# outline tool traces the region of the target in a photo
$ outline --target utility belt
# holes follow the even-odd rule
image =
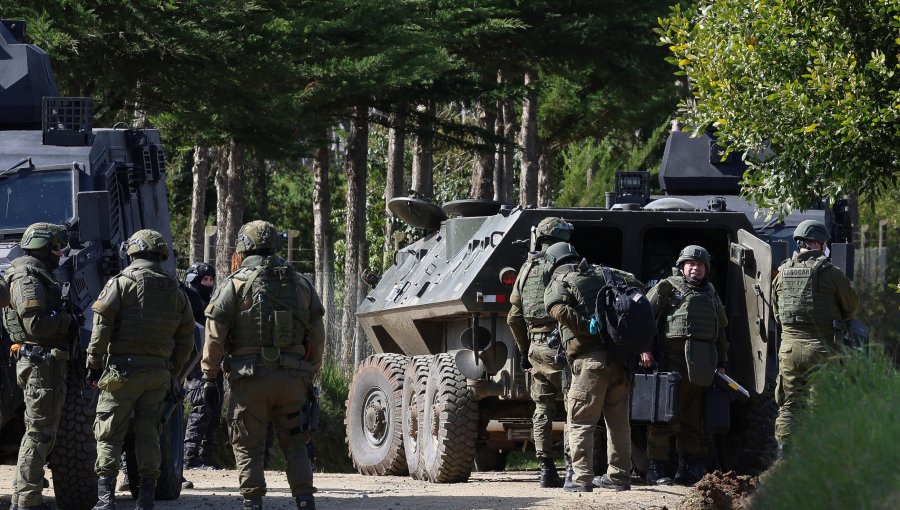
[[[533,331],[535,332],[529,331],[528,336],[529,340],[533,343],[543,344],[548,342],[550,337],[551,331],[544,332],[542,331]]]
[[[69,353],[66,349],[46,347],[38,345],[23,344],[19,344],[19,348],[16,351],[16,358],[20,360],[24,358],[30,360],[32,364],[38,364],[47,361],[58,361],[63,362],[69,360]]]
[[[304,355],[297,352],[287,351],[275,346],[268,346],[264,347],[241,347],[230,353],[223,362],[223,368],[229,375],[230,380],[257,375],[260,370],[265,369],[271,370],[281,368],[296,370],[310,377],[314,376],[314,368],[313,364],[304,359]]]
[[[110,354],[107,359],[107,366],[113,365],[124,368],[130,367],[137,368],[156,368],[171,369],[172,365],[169,359],[158,356],[147,355],[115,354]]]

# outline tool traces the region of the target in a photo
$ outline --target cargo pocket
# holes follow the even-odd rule
[[[113,398],[101,398],[97,405],[93,430],[96,440],[104,440],[112,437],[116,409],[118,405]]]
[[[22,358],[17,361],[16,366],[16,382],[20,389],[25,389],[32,373],[33,369],[32,363],[26,358]]]
[[[245,420],[251,418],[246,408],[243,404],[236,404],[229,418],[228,426],[229,438],[232,443],[237,445],[244,444],[249,436],[249,432]]]
[[[229,366],[228,379],[231,384],[241,379],[251,377],[255,374],[257,369],[256,365],[257,355],[250,355],[248,356],[237,356],[229,358]]]

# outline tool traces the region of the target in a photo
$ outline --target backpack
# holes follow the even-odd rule
[[[627,349],[635,353],[647,352],[651,349],[654,337],[657,332],[656,322],[651,304],[640,287],[632,285],[613,273],[608,267],[602,266],[605,284],[597,293],[592,319],[603,325],[601,334],[609,345]]]

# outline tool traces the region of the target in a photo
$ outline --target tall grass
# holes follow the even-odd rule
[[[893,364],[882,355],[856,355],[820,370],[814,377],[814,402],[802,415],[802,424],[793,435],[794,443],[783,461],[764,477],[752,505],[755,509],[900,509],[900,420],[897,415],[900,410],[900,376]]]

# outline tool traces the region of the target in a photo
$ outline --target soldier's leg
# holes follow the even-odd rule
[[[123,443],[131,422],[134,406],[143,389],[140,384],[136,384],[129,378],[121,387],[112,392],[105,390],[100,390],[93,429],[97,445],[97,458],[95,466],[95,471],[100,478],[115,478],[120,470],[122,459]]]
[[[161,454],[159,445],[160,427],[159,415],[170,385],[171,376],[167,369],[153,369],[140,372],[131,378],[145,388],[134,405],[133,424],[135,439],[135,451],[141,480],[157,480],[160,475]]]
[[[310,439],[310,433],[303,430],[308,418],[304,411],[311,382],[308,376],[303,375],[298,371],[283,368],[278,370],[279,387],[290,388],[290,391],[281,392],[280,397],[273,408],[272,419],[277,439],[286,461],[286,473],[293,497],[309,496],[316,492],[314,485],[311,464],[306,445]]]
[[[610,364],[604,371],[606,382],[606,393],[603,406],[603,415],[606,423],[607,435],[608,477],[617,484],[630,485],[630,476],[632,468],[631,451],[631,433],[629,413],[630,384],[625,370],[617,364]]]
[[[187,382],[188,390],[186,394],[186,399],[190,406],[190,411],[188,417],[188,421],[185,432],[184,451],[184,463],[186,468],[198,467],[201,465],[200,448],[205,435],[205,431],[209,425],[207,422],[208,415],[204,413],[205,403],[203,395],[203,389],[202,380],[198,379],[192,379]]]
[[[683,379],[681,383],[680,396],[680,416],[678,422],[678,430],[676,434],[676,450],[679,456],[688,455],[705,458],[706,452],[706,441],[704,432],[702,428],[703,398],[704,388]]]
[[[266,429],[269,421],[270,397],[279,392],[276,385],[267,386],[267,376],[260,375],[247,378],[242,378],[232,382],[230,387],[227,419],[229,436],[235,456],[236,468],[239,473],[240,493],[245,500],[257,499],[266,495],[266,486],[264,476],[264,464]]]
[[[808,404],[810,393],[809,380],[814,370],[827,360],[828,352],[817,340],[806,340],[783,339],[779,354],[779,369],[778,386],[776,390],[776,400],[780,407],[779,412],[775,425],[775,433],[776,439],[780,445],[789,443],[792,430],[796,428],[796,415]]]
[[[29,359],[20,359],[17,364],[17,372],[22,375],[30,370],[24,390],[25,398],[25,432],[19,449],[17,466],[15,474],[15,491],[12,502],[20,507],[39,506],[43,501],[42,495],[44,476],[44,466],[54,443],[63,405],[65,401],[67,368],[65,360],[52,360],[48,358],[41,362],[33,365]]]
[[[216,381],[218,392],[215,399],[205,402],[203,413],[206,418],[206,425],[203,431],[204,436],[200,446],[200,453],[203,463],[211,467],[219,469],[222,467],[215,459],[214,454],[221,418],[224,389],[222,375],[220,374]]]
[[[605,364],[591,358],[589,354],[573,361],[572,370],[572,383],[568,393],[568,407],[569,413],[567,424],[574,473],[573,482],[581,486],[590,486],[594,476],[593,469],[593,452],[594,428],[602,413],[603,404],[601,396],[606,389],[600,387],[600,375]]]

